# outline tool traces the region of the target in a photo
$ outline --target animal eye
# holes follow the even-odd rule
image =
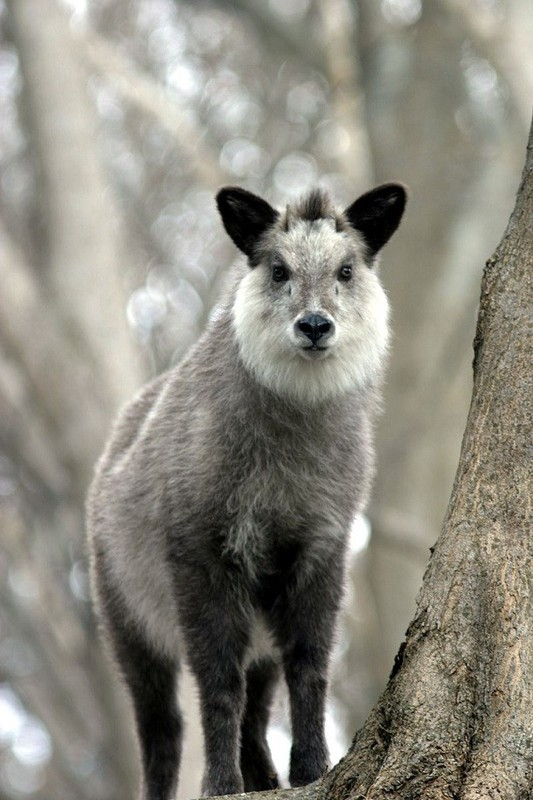
[[[278,264],[272,268],[272,277],[274,281],[279,282],[287,281],[289,278],[289,273],[286,267]]]
[[[341,266],[338,275],[338,279],[342,281],[349,281],[352,277],[352,266],[348,264]]]

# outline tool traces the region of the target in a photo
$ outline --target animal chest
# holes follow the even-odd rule
[[[324,537],[335,537],[343,528],[346,514],[339,491],[338,482],[329,472],[328,459],[310,455],[301,439],[293,435],[277,441],[275,446],[255,439],[243,457],[234,461],[228,472],[227,492],[218,494],[225,506],[220,515],[228,521],[223,536],[225,553],[234,556],[252,572],[265,569],[277,571],[279,565],[285,565],[290,553],[311,551]]]

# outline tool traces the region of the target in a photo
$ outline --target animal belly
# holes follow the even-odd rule
[[[259,613],[254,622],[251,634],[251,640],[246,655],[246,665],[266,659],[280,660],[281,655],[280,650],[276,644],[273,635],[263,614]]]

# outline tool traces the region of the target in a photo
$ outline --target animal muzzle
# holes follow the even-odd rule
[[[325,343],[327,339],[331,337],[334,331],[334,322],[322,315],[317,313],[308,313],[298,319],[295,323],[295,331],[298,336],[305,336],[311,343],[313,347],[320,341],[321,345]]]

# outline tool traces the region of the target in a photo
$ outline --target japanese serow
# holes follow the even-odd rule
[[[329,658],[342,591],[348,533],[355,515],[363,509],[373,471],[372,427],[389,339],[388,303],[377,275],[377,255],[400,223],[407,197],[403,186],[393,183],[374,188],[343,211],[334,208],[324,191],[315,190],[281,213],[244,188],[228,187],[218,192],[217,203],[226,231],[245,256],[205,333],[179,365],[150,383],[121,414],[96,471],[87,504],[94,592],[99,617],[132,698],[143,766],[142,800],[170,800],[176,792],[183,726],[175,695],[180,662],[185,659],[197,681],[205,743],[204,795],[217,795],[275,788],[279,783],[266,740],[269,709],[278,677],[283,674],[289,691],[292,734],[289,781],[295,787],[318,779],[329,767],[324,725]]]

